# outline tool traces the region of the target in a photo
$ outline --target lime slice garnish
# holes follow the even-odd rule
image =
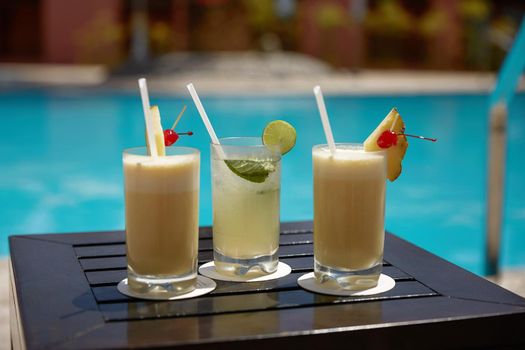
[[[279,152],[283,155],[290,151],[294,146],[296,142],[296,132],[294,127],[290,124],[282,120],[276,120],[269,123],[264,129],[262,137],[263,143],[267,148],[273,151]]]
[[[276,162],[272,161],[260,160],[225,160],[226,164],[230,170],[240,177],[251,182],[260,183],[264,182],[271,172],[275,171],[276,167]]]

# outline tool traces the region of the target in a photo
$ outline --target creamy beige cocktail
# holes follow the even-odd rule
[[[314,204],[314,238],[315,276],[320,283],[333,283],[345,289],[363,289],[375,286],[381,272],[384,240],[384,219],[387,163],[384,151],[365,152],[360,144],[336,144],[336,153],[332,156],[327,145],[318,145],[313,148]]]
[[[147,155],[147,148],[138,148],[126,150],[123,156],[126,214],[126,236],[128,267],[128,282],[130,287],[138,293],[182,294],[194,290],[197,274],[198,234],[199,177],[200,153],[196,149],[180,147],[166,148],[166,155],[155,158]]]

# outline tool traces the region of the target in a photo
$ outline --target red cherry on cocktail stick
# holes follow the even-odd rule
[[[377,145],[381,148],[388,148],[397,144],[397,137],[400,136],[405,136],[417,138],[434,142],[438,141],[437,140],[436,138],[431,138],[420,136],[402,133],[396,133],[393,131],[389,130],[385,130],[380,136],[377,140]]]
[[[165,146],[170,146],[176,142],[179,138],[179,137],[178,133],[177,133],[171,129],[167,129],[165,130],[164,131],[164,136]]]
[[[167,129],[163,131],[164,135],[165,146],[170,146],[174,144],[178,140],[180,135],[185,135],[192,136],[193,132],[192,131],[179,133],[175,132],[175,128],[185,111],[187,106],[185,104],[183,108],[177,117],[171,129]]]
[[[380,148],[388,148],[392,146],[397,144],[397,136],[395,132],[389,130],[385,130],[380,136],[377,140],[377,143]]]
[[[171,129],[167,129],[162,132],[164,132],[164,136],[165,146],[170,146],[174,144],[179,138],[179,135],[186,135],[190,136],[194,135],[192,131],[186,132],[178,133]]]

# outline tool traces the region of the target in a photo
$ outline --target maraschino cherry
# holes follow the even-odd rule
[[[380,148],[388,148],[392,146],[397,144],[397,136],[395,132],[389,130],[385,130],[380,136],[377,140],[377,143]]]
[[[377,145],[381,148],[388,148],[397,144],[397,140],[398,136],[405,136],[417,138],[434,142],[438,141],[437,140],[436,138],[431,138],[420,136],[402,133],[397,133],[391,130],[385,130],[380,136],[377,140]]]
[[[177,117],[176,120],[171,128],[163,131],[164,135],[165,146],[170,146],[174,144],[179,139],[180,135],[186,135],[190,136],[194,133],[191,131],[179,133],[175,132],[175,128],[185,111],[187,106],[185,104],[183,108]]]
[[[179,135],[186,135],[190,136],[193,135],[193,131],[178,133],[171,129],[167,129],[162,132],[164,132],[164,136],[165,146],[170,146],[174,144],[179,138]]]

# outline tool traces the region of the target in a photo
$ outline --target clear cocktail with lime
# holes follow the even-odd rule
[[[279,227],[281,157],[279,153],[268,150],[261,142],[260,138],[241,137],[221,139],[221,145],[212,145],[213,231],[214,256],[215,266],[218,272],[226,274],[244,275],[251,270],[259,270],[264,273],[271,273],[275,271],[278,263]]]
[[[220,144],[211,144],[212,183],[213,201],[213,237],[215,269],[221,274],[241,276],[256,274],[269,274],[277,271],[278,257],[280,218],[280,196],[281,154],[287,152],[295,142],[295,132],[289,124],[281,121],[276,121],[268,125],[262,137],[240,137],[220,139]],[[292,134],[288,135],[290,129]]]

